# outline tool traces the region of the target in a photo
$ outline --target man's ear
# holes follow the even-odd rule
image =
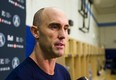
[[[29,28],[31,29],[30,30],[33,36],[37,39],[39,38],[39,31],[37,27],[38,26],[33,26]]]

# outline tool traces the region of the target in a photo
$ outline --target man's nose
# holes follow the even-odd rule
[[[59,37],[58,35],[59,39],[65,39],[66,35],[66,31],[64,30],[59,30]]]

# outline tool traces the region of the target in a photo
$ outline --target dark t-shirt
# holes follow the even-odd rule
[[[50,75],[46,73],[41,69],[40,69],[34,61],[29,57],[26,59],[25,59],[23,63],[22,63],[16,68],[11,72],[5,80],[71,80],[70,77],[70,76],[67,70],[61,65],[57,63],[56,62],[55,70],[55,74],[54,75]]]

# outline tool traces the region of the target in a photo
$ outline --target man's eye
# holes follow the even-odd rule
[[[51,28],[58,28],[58,26],[54,24],[55,25],[51,25]]]
[[[52,29],[59,29],[59,25],[55,24],[51,24],[50,27]]]

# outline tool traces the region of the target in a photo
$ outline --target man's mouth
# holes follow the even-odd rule
[[[65,45],[66,44],[61,43],[57,43],[56,42],[55,47],[59,49],[63,49]]]

